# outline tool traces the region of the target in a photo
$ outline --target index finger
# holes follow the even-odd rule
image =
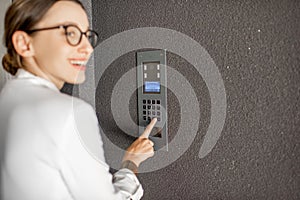
[[[157,119],[155,118],[153,118],[150,123],[146,128],[142,135],[141,134],[140,138],[148,138],[151,132],[151,131],[156,123],[157,121]]]

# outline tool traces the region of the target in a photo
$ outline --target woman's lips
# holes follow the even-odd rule
[[[71,65],[75,68],[79,70],[86,70],[86,65],[87,61],[86,60],[78,59],[74,59],[70,60]]]
[[[86,66],[76,65],[72,65],[73,67],[79,70],[83,70],[82,71],[86,70]]]

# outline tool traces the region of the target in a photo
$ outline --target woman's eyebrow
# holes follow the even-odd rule
[[[79,28],[80,28],[79,24],[75,23],[77,22],[66,21],[61,23],[63,25],[74,25],[78,27]],[[88,27],[84,30],[86,31],[90,29],[90,26],[86,26]]]

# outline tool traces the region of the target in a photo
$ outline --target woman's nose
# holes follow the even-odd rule
[[[87,53],[85,54],[89,55],[93,52],[93,48],[87,37],[84,35],[83,34],[82,40],[80,44],[80,48],[79,49],[80,53]]]

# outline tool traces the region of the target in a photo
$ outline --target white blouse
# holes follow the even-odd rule
[[[98,121],[94,111],[90,105],[77,98],[60,93],[53,83],[32,74],[20,68],[14,79],[8,81],[2,90],[0,96],[0,128],[1,134],[0,143],[1,173],[1,200],[96,200],[139,199],[143,196],[143,189],[137,178],[130,169],[121,169],[112,176],[109,172],[109,167],[105,161],[102,142],[98,126]]]

